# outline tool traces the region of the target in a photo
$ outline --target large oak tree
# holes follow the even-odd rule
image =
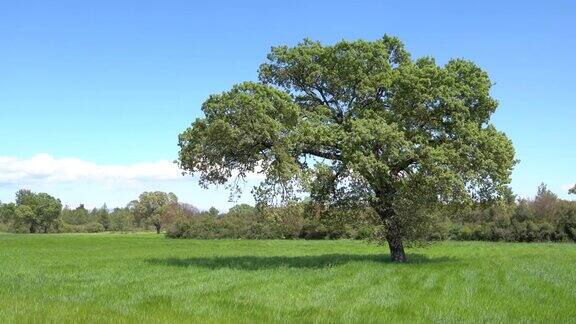
[[[273,47],[266,62],[259,68],[259,82],[246,82],[233,86],[231,90],[209,97],[201,107],[206,117],[198,119],[179,136],[179,165],[183,169],[200,176],[201,184],[221,184],[255,171],[264,173],[267,178],[257,193],[279,192],[287,195],[295,188],[310,190],[313,197],[330,197],[331,202],[347,196],[349,200],[369,205],[378,213],[393,261],[406,262],[403,243],[417,234],[427,221],[420,211],[426,206],[447,204],[454,201],[495,199],[506,188],[514,162],[514,150],[510,140],[488,122],[498,103],[490,95],[491,82],[486,72],[470,61],[455,59],[441,66],[429,57],[413,60],[398,38],[386,36],[376,41],[341,41],[332,46],[324,46],[318,42],[306,40],[293,47],[283,46]]]

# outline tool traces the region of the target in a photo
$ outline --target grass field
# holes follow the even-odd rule
[[[519,322],[576,322],[576,244],[442,243],[425,248],[410,249],[411,264],[389,264],[386,248],[355,241],[235,241],[169,240],[160,235],[142,234],[101,234],[23,235],[0,234],[0,322],[263,322]]]

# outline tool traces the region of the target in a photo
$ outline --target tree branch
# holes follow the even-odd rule
[[[342,159],[341,155],[337,153],[318,150],[316,149],[307,148],[302,150],[302,153],[305,154],[311,155],[322,158],[341,161]]]
[[[393,175],[397,175],[401,172],[406,170],[409,166],[416,162],[417,162],[416,158],[410,158],[406,160],[391,167],[391,172]]]

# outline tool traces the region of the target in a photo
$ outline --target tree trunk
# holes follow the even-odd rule
[[[407,262],[407,259],[402,241],[402,234],[401,225],[397,214],[394,208],[393,203],[396,193],[396,189],[390,184],[381,187],[377,184],[373,187],[378,200],[373,201],[372,207],[376,210],[385,226],[386,232],[386,237],[389,247],[391,261],[400,263]]]
[[[35,231],[35,227],[33,223],[30,225],[30,233],[35,233],[36,229]]]
[[[402,236],[399,222],[398,217],[392,207],[385,204],[384,208],[379,209],[379,213],[381,218],[383,222],[386,227],[386,239],[388,243],[390,251],[391,261],[394,262],[406,262],[407,260],[402,241]]]
[[[407,261],[406,255],[403,247],[402,238],[395,217],[388,220],[387,236],[386,238],[389,246],[391,259],[392,262],[397,262],[402,263]]]
[[[161,226],[160,224],[155,224],[155,226],[157,234],[160,234]]]

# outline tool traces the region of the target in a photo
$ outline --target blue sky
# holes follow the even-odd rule
[[[173,191],[184,201],[206,208],[213,205],[223,209],[231,206],[225,188],[200,189],[192,177],[178,178],[167,163],[176,158],[178,134],[201,114],[200,107],[209,94],[225,90],[235,83],[256,78],[256,71],[272,45],[293,44],[307,37],[329,44],[342,39],[377,39],[385,33],[400,37],[414,57],[434,56],[441,64],[454,57],[469,58],[488,71],[494,83],[493,95],[501,104],[492,121],[513,140],[520,162],[514,171],[512,187],[519,196],[532,196],[540,182],[546,182],[550,189],[567,199],[567,187],[576,181],[576,144],[574,138],[576,81],[576,66],[572,60],[576,49],[576,4],[572,1],[538,2],[516,1],[445,1],[440,3],[387,1],[258,1],[194,3],[190,1],[22,1],[0,2],[0,173],[0,201],[11,201],[19,186],[52,193],[71,205],[78,204],[120,206],[135,198],[142,191],[155,189]],[[241,201],[250,201],[250,182]]]

